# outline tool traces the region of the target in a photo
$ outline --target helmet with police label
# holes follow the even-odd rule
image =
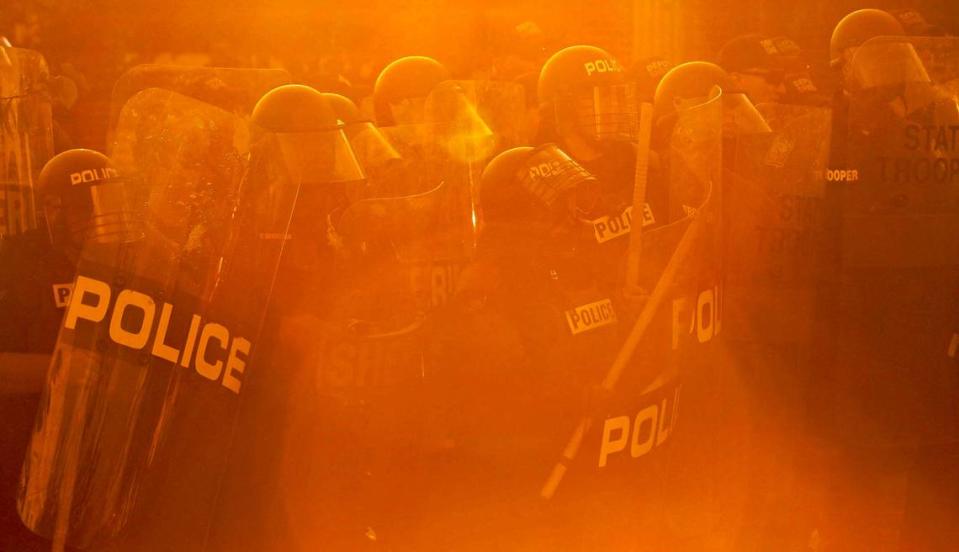
[[[408,56],[393,61],[382,70],[376,80],[373,93],[374,111],[376,122],[379,126],[393,126],[399,124],[421,123],[423,118],[422,112],[425,99],[438,84],[450,78],[448,70],[436,60],[423,56]]]
[[[256,130],[275,135],[287,167],[298,184],[352,182],[364,180],[365,176],[344,132],[344,125],[338,118],[334,107],[324,95],[310,87],[302,85],[283,85],[268,92],[259,100],[253,110],[252,121]]]
[[[557,132],[562,136],[573,131],[592,141],[629,140],[635,136],[638,128],[638,111],[634,89],[621,65],[610,53],[598,47],[586,45],[578,45],[564,48],[549,58],[540,71],[537,89],[540,105],[552,110]]]
[[[103,243],[130,241],[141,238],[141,230],[135,222],[133,193],[126,185],[131,181],[121,174],[108,157],[97,151],[86,149],[74,149],[60,153],[47,162],[40,174],[38,191],[51,241],[55,247],[79,248],[88,238]]]
[[[830,64],[834,67],[838,67],[848,60],[850,48],[857,48],[870,39],[879,36],[900,36],[905,34],[903,27],[897,19],[888,12],[877,9],[861,9],[850,13],[841,19],[834,29],[830,41]]]
[[[482,173],[480,182],[479,205],[485,223],[517,223],[540,222],[555,224],[571,219],[588,220],[599,215],[600,194],[595,177],[554,144],[550,143],[535,147],[518,147],[507,150],[492,159]]]
[[[630,77],[634,81],[638,100],[646,102],[651,102],[655,93],[656,88],[663,77],[674,65],[673,63],[660,56],[654,56],[641,59],[633,64],[629,72]]]

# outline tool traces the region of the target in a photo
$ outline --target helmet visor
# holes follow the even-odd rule
[[[763,134],[773,132],[768,124],[747,96],[742,93],[727,93],[722,95],[723,101],[723,129],[725,133],[734,135]]]
[[[78,186],[70,189],[53,201],[46,201],[46,208],[49,218],[62,221],[62,227],[71,243],[127,243],[142,239],[143,229],[134,201],[130,196],[131,179],[112,179],[106,182],[92,186]],[[50,216],[53,210],[57,211],[56,216]]]
[[[575,116],[579,126],[591,139],[598,141],[633,141],[638,135],[638,104],[633,86],[629,84],[616,84],[591,88],[588,93],[576,96],[573,107]]]
[[[384,166],[391,161],[401,159],[400,155],[372,122],[366,121],[345,124],[345,132],[357,159],[364,170],[368,174],[374,170]]]
[[[848,67],[849,88],[854,91],[897,86],[912,83],[930,83],[930,78],[913,45],[903,41],[874,40],[868,42],[858,49]]]
[[[322,184],[360,181],[365,179],[365,174],[342,128],[338,127],[332,129],[314,132],[278,133],[277,137],[287,169],[295,181],[301,184]]]

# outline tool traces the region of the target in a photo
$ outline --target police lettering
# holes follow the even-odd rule
[[[603,243],[610,240],[630,233],[632,218],[632,206],[625,209],[620,215],[612,216],[606,216],[592,221],[595,236],[598,243]],[[648,204],[644,204],[643,217],[643,228],[655,224],[655,220],[652,210]]]
[[[70,174],[71,185],[75,185],[93,182],[100,180],[104,180],[117,177],[118,173],[115,169],[108,167],[102,167],[104,168],[89,169],[73,173]]]
[[[599,301],[571,309],[566,311],[565,314],[569,328],[572,334],[576,334],[612,324],[616,322],[616,315],[611,300],[605,299]]]
[[[545,179],[560,172],[561,164],[557,159],[547,163],[545,162],[529,168],[529,179],[524,181],[528,192],[541,200],[548,205],[552,205],[558,196],[558,190],[549,184]]]
[[[165,302],[158,307],[153,298],[144,293],[125,288],[114,296],[108,283],[84,276],[78,276],[74,290],[75,300],[70,301],[64,320],[64,328],[75,331],[81,320],[96,324],[104,322],[112,304],[112,311],[108,323],[108,335],[114,343],[133,350],[149,350],[153,356],[187,368],[192,366],[199,375],[212,381],[220,381],[222,386],[238,394],[242,383],[237,377],[244,372],[251,347],[250,341],[241,337],[231,337],[229,330],[220,324],[210,322],[202,323],[200,315],[192,314],[189,332],[181,350],[166,342],[175,306]]]
[[[73,283],[69,283],[67,284],[53,284],[52,289],[54,298],[54,302],[57,308],[64,308],[69,304],[73,289]]]
[[[584,66],[588,77],[594,73],[622,72],[622,69],[616,60],[610,59],[601,59],[585,63]]]
[[[673,329],[672,346],[674,350],[679,348],[679,339],[684,330],[691,336],[695,336],[698,343],[707,343],[720,333],[722,326],[722,286],[716,285],[699,293],[695,301],[695,306],[690,313],[691,298],[681,298],[673,300]],[[685,323],[685,316],[689,316],[689,323]]]
[[[663,398],[661,402],[650,404],[641,409],[632,420],[628,415],[609,418],[604,421],[598,460],[598,467],[605,467],[611,455],[625,452],[628,448],[630,457],[634,459],[642,457],[663,444],[671,434],[678,415],[679,396],[681,387],[677,387],[672,398]]]

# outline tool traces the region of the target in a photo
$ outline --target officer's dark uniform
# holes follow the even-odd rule
[[[484,174],[480,192],[484,223],[477,248],[477,258],[463,274],[457,295],[432,320],[429,367],[432,380],[434,420],[442,420],[443,428],[437,433],[450,449],[424,479],[430,495],[421,500],[418,514],[436,524],[433,533],[444,540],[439,545],[479,547],[532,542],[537,546],[560,546],[566,537],[556,512],[546,516],[537,492],[569,433],[589,406],[592,388],[601,380],[619,346],[622,315],[618,300],[600,288],[595,269],[584,249],[597,246],[587,223],[582,234],[573,227],[552,226],[532,213],[546,210],[520,192],[500,199],[492,196],[518,184],[511,180],[513,171],[490,169],[500,164],[520,172],[528,148],[514,148],[494,159]],[[596,319],[586,324],[573,313],[592,304]]]
[[[0,244],[0,359],[4,353],[26,353],[48,355],[52,352],[73,280],[75,267],[72,262],[50,246],[49,239],[45,231],[35,230],[4,239]],[[20,472],[40,398],[39,392],[23,393],[1,393],[0,398],[0,489],[0,550],[45,550],[49,548],[49,542],[29,532],[19,519],[16,509],[16,497]]]
[[[579,164],[597,178],[603,198],[603,217],[618,233],[609,232],[610,225],[596,227],[597,241],[602,240],[589,262],[600,265],[603,281],[599,285],[610,292],[623,284],[624,265],[629,238],[628,225],[641,222],[647,228],[667,223],[669,209],[665,180],[655,151],[650,153],[646,197],[650,213],[625,213],[633,205],[636,159],[635,137],[638,126],[637,100],[651,101],[651,97],[636,98],[633,85],[618,62],[607,51],[591,46],[572,46],[555,53],[544,65],[540,73],[538,91],[543,120],[538,143],[556,141]]]

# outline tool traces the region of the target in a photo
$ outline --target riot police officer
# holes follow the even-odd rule
[[[445,512],[468,512],[476,527],[490,523],[494,529],[473,530],[442,511],[429,513],[443,531],[434,531],[445,547],[461,541],[472,546],[497,546],[509,541],[549,547],[550,537],[563,543],[564,537],[555,520],[537,515],[536,486],[548,472],[554,451],[562,449],[563,432],[575,426],[594,384],[601,377],[617,348],[621,313],[617,300],[601,291],[587,249],[596,247],[589,221],[602,211],[597,180],[553,143],[535,147],[517,147],[501,153],[486,166],[480,185],[481,228],[476,259],[463,274],[457,295],[434,317],[431,362],[435,376],[432,385],[437,420],[444,420],[446,440],[457,469],[446,476],[481,481],[472,492],[440,479],[430,483],[443,490]],[[522,511],[526,526],[517,526],[513,518]],[[569,316],[583,310],[587,315]]]
[[[613,56],[601,48],[587,45],[566,47],[552,55],[541,68],[537,89],[541,112],[541,141],[555,141],[574,159],[599,179],[606,193],[626,205],[631,204],[634,180],[635,151],[630,141],[635,139],[638,125],[638,114],[634,89],[628,81],[625,70]],[[658,202],[651,199],[654,212],[658,211]]]
[[[40,227],[0,241],[0,370],[3,374],[1,387],[5,437],[0,478],[3,522],[3,547],[13,549],[41,548],[43,540],[29,533],[20,522],[14,509],[16,484],[39,399],[39,394],[66,307],[70,302],[78,258],[84,242],[91,236],[120,236],[131,219],[130,205],[125,198],[124,188],[129,181],[121,175],[107,156],[93,150],[77,149],[63,152],[49,161],[40,173],[38,195],[43,214]]]

